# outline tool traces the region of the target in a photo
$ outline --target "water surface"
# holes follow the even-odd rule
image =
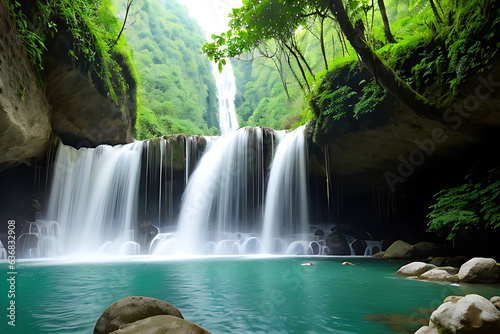
[[[413,330],[420,326],[415,321],[421,314],[419,309],[435,309],[446,296],[477,293],[489,298],[500,293],[496,286],[480,285],[466,285],[456,286],[410,280],[393,275],[403,262],[389,262],[360,257],[272,257],[268,258],[234,257],[179,259],[154,259],[150,257],[137,257],[115,261],[81,262],[49,261],[23,262],[17,264],[16,289],[16,328],[8,327],[5,315],[0,323],[0,333],[92,333],[94,325],[102,312],[115,301],[131,295],[147,296],[164,300],[179,308],[186,320],[194,322],[214,333],[359,333],[384,334],[395,333],[378,321],[393,313],[401,314],[411,321],[405,327],[392,326],[399,333],[409,328]],[[4,278],[1,284],[3,310],[7,305],[8,287]],[[343,266],[342,261],[351,261],[356,266]],[[2,263],[3,271],[7,277],[7,264]],[[313,262],[315,266],[300,266],[306,262]],[[379,320],[369,322],[365,317]]]

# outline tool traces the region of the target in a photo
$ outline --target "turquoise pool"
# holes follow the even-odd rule
[[[119,260],[79,261],[50,261],[22,262],[16,264],[16,327],[7,325],[8,289],[7,280],[3,278],[1,287],[4,315],[0,324],[0,333],[92,333],[93,327],[102,312],[115,301],[130,295],[148,296],[164,300],[179,308],[186,320],[194,322],[214,333],[359,333],[382,334],[411,332],[419,327],[419,318],[425,317],[426,310],[435,308],[450,294],[461,295],[477,293],[489,298],[500,293],[500,289],[492,285],[468,285],[454,286],[406,279],[393,274],[404,262],[390,262],[361,257],[223,257],[180,259],[162,259],[147,257],[132,257]],[[402,325],[387,320],[407,319]],[[342,266],[345,260],[352,262],[356,266]],[[2,263],[3,272],[7,279],[7,264]],[[313,262],[315,266],[300,266],[306,262]]]

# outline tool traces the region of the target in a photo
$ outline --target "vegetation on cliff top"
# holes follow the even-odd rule
[[[130,49],[123,38],[116,40],[122,25],[114,15],[114,9],[110,0],[95,1],[87,0],[68,1],[62,0],[53,1],[37,0],[33,2],[8,0],[7,5],[15,21],[18,34],[23,42],[24,46],[38,73],[43,74],[44,64],[44,56],[47,51],[45,45],[48,40],[53,39],[56,35],[68,32],[71,39],[69,43],[68,55],[76,65],[82,61],[87,64],[84,68],[89,68],[91,76],[96,80],[102,81],[104,88],[112,99],[124,110],[129,86],[124,77],[122,66],[126,66],[135,81],[137,76],[133,62]],[[43,85],[44,78],[40,76],[40,80]]]

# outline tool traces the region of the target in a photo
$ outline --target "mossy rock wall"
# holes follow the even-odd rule
[[[43,157],[50,141],[51,130],[50,119],[51,108],[45,97],[34,72],[31,63],[26,56],[4,2],[0,0],[0,140],[0,171],[22,163],[30,164],[32,159]]]

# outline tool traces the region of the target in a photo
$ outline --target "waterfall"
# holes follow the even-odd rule
[[[264,253],[315,254],[321,245],[312,243],[314,236],[309,232],[307,151],[302,127],[290,133],[264,128],[244,127],[220,137],[173,135],[131,144],[112,147],[107,145],[77,150],[61,143],[58,147],[48,202],[45,213],[24,238],[27,257],[49,254],[113,254],[129,255],[150,253],[160,255],[185,253],[196,254],[237,254]],[[44,248],[32,249],[32,245],[43,238]],[[147,233],[155,233],[148,238],[139,226],[150,228]],[[38,231],[50,231],[43,236]]]
[[[222,73],[219,73],[218,68],[215,64],[213,70],[216,80],[218,88],[219,100],[219,119],[221,136],[223,136],[239,128],[239,125],[236,116],[234,100],[236,91],[235,80],[230,60],[223,68]]]
[[[205,248],[212,242],[216,245],[227,240],[237,242],[260,230],[261,213],[263,201],[266,173],[271,158],[269,154],[270,150],[269,144],[274,142],[268,138],[274,136],[274,131],[269,129],[255,128],[246,127],[230,133],[216,141],[202,158],[197,169],[191,177],[183,196],[183,203],[178,223],[176,241],[168,241],[168,247],[162,246],[156,253],[167,254],[174,252],[199,254],[211,252]]]
[[[276,253],[281,251],[281,244],[280,239],[285,239],[286,245],[297,239],[302,239],[309,229],[308,194],[307,178],[308,174],[307,157],[307,149],[304,137],[304,125],[286,136],[279,144],[272,165],[266,196],[263,229],[263,252],[268,253]]]
[[[83,148],[79,150],[61,144],[58,146],[45,221],[56,221],[60,227],[59,238],[64,254],[93,254],[103,246],[110,250],[117,252],[122,243],[133,239],[131,232],[137,220],[137,214],[136,210],[141,160],[141,144],[136,143],[113,147],[105,145],[92,149]]]

